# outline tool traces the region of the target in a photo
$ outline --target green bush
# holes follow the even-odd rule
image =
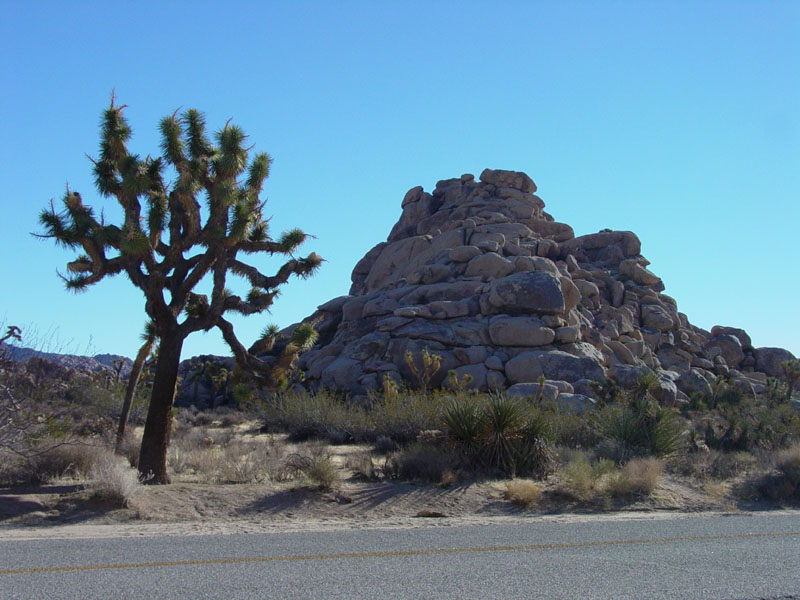
[[[654,454],[660,457],[667,457],[683,452],[686,448],[686,430],[673,409],[659,407],[648,391],[653,384],[653,379],[648,377],[641,379],[633,391],[624,393],[620,397],[620,401],[606,406],[600,410],[595,419],[595,427],[601,439],[614,442],[633,454]]]
[[[528,475],[543,478],[552,471],[554,460],[547,438],[550,432],[548,421],[541,411],[515,398],[502,394],[492,394],[480,400],[470,397],[454,399],[445,405],[442,419],[454,443],[474,462],[480,461],[486,468],[507,476]]]
[[[388,472],[394,471],[398,477],[405,479],[416,479],[440,484],[447,473],[459,470],[464,466],[463,455],[446,446],[429,444],[424,442],[415,442],[393,454],[390,458],[394,465]]]

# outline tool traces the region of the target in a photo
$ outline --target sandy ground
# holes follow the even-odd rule
[[[517,507],[504,498],[507,481],[482,482],[444,487],[403,482],[378,483],[346,482],[335,492],[323,492],[295,484],[219,485],[184,483],[145,487],[127,509],[104,506],[93,499],[81,485],[51,485],[28,489],[0,489],[0,540],[63,538],[194,535],[378,528],[405,528],[538,520],[571,521],[590,519],[658,519],[737,512],[737,508],[722,501],[714,501],[685,485],[665,478],[651,497],[618,505],[602,504],[580,505],[546,493],[541,504],[528,508]]]
[[[698,482],[665,475],[650,496],[620,500],[603,499],[583,504],[558,493],[558,481],[541,482],[542,500],[528,509],[513,504],[505,497],[508,481],[458,482],[448,486],[400,481],[367,482],[355,479],[346,466],[347,458],[369,449],[365,446],[329,446],[341,471],[342,483],[333,491],[320,491],[301,481],[275,482],[256,484],[210,484],[189,475],[178,476],[175,483],[159,486],[142,486],[125,509],[99,503],[82,482],[63,480],[35,487],[0,489],[0,540],[253,533],[378,528],[405,528],[538,520],[571,521],[590,519],[659,519],[712,514],[725,514],[759,507],[745,506],[732,500],[724,486],[702,487]],[[286,445],[287,453],[302,450],[296,446]]]

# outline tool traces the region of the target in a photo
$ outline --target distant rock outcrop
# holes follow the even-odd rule
[[[114,360],[122,361],[120,373],[120,377],[124,379],[131,373],[132,360],[124,356],[112,354],[100,354],[93,356],[84,356],[80,355],[45,352],[25,347],[6,344],[3,348],[9,359],[19,362],[25,362],[31,358],[40,358],[74,371],[87,373],[114,372]]]
[[[566,406],[584,406],[594,394],[591,382],[610,378],[623,388],[633,385],[642,373],[652,369],[660,378],[656,394],[663,402],[673,402],[710,387],[718,375],[731,376],[738,387],[749,393],[766,392],[766,376],[780,376],[780,361],[793,357],[786,349],[753,348],[749,336],[739,328],[717,326],[709,332],[692,325],[673,298],[663,293],[664,285],[641,254],[641,242],[633,232],[605,230],[576,238],[571,227],[550,217],[532,179],[524,173],[486,169],[477,182],[471,174],[438,182],[432,195],[415,186],[402,200],[402,214],[386,241],[375,246],[354,266],[350,294],[325,302],[305,322],[314,322],[321,336],[318,344],[298,360],[307,386],[342,390],[356,396],[379,388],[385,376],[414,385],[416,381],[404,358],[408,351],[417,356],[425,347],[441,356],[441,367],[431,383],[443,384],[448,370],[471,375],[471,386],[481,390],[504,389],[525,392],[544,375],[547,393],[562,399]]]

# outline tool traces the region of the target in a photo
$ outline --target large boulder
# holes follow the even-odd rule
[[[523,383],[536,382],[540,376],[544,375],[547,379],[560,380],[571,382],[586,378],[597,381],[601,380],[606,376],[603,367],[593,359],[585,357],[578,357],[558,350],[550,351],[531,351],[525,352],[508,361],[505,367],[506,377],[513,383]]]
[[[785,375],[781,363],[795,358],[793,354],[787,350],[781,348],[767,347],[761,347],[754,350],[756,365],[756,369],[763,372],[769,376],[782,379]]]
[[[565,303],[561,288],[560,280],[551,274],[544,272],[527,272],[512,275],[496,280],[492,284],[489,299],[490,304],[494,307],[497,313],[504,313],[512,315],[529,313],[550,314],[559,314],[565,311]]]
[[[490,341],[497,346],[543,346],[552,343],[555,338],[555,330],[545,326],[541,320],[535,317],[521,317],[500,316],[490,319],[489,331]]]

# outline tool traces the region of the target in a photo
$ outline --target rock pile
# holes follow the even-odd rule
[[[431,384],[442,385],[449,370],[472,376],[470,386],[482,390],[507,389],[513,393],[536,393],[540,376],[546,377],[543,393],[566,407],[588,407],[596,393],[590,383],[610,378],[623,388],[633,385],[642,373],[652,369],[660,378],[656,392],[662,403],[680,401],[695,393],[709,393],[718,375],[728,376],[746,395],[766,392],[767,376],[781,377],[780,362],[793,357],[788,351],[775,348],[753,348],[749,336],[741,329],[717,326],[708,332],[690,324],[641,253],[641,242],[633,232],[605,230],[576,238],[571,227],[549,216],[532,180],[526,173],[486,169],[477,182],[472,174],[438,182],[432,195],[415,186],[402,200],[402,215],[385,242],[377,244],[353,268],[351,294],[328,301],[305,321],[314,323],[321,336],[318,344],[298,361],[307,386],[341,390],[356,396],[381,387],[385,375],[412,386],[417,383],[405,360],[406,351],[418,356],[425,347],[441,356],[441,366]]]

